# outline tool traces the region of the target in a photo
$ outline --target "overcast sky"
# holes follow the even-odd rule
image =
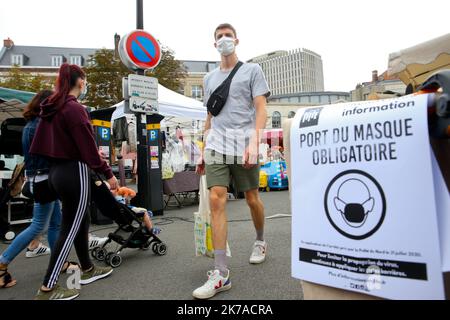
[[[229,22],[235,26],[241,43],[237,49],[239,59],[245,60],[276,50],[288,50],[298,48],[306,48],[314,51],[322,56],[324,69],[325,90],[350,91],[360,82],[371,81],[371,70],[386,71],[389,53],[429,40],[450,32],[450,0],[425,1],[421,0],[341,0],[337,1],[327,0],[221,0],[144,0],[144,29],[159,39],[161,43],[173,49],[177,59],[190,60],[217,60],[219,57],[213,46],[213,32],[218,23]],[[136,27],[136,0],[0,0],[0,35],[2,39],[9,37],[18,45],[54,46],[100,48],[113,48],[113,36],[116,32],[122,36]]]

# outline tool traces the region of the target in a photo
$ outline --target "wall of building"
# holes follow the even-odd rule
[[[323,66],[321,56],[311,50],[303,49],[298,49],[290,51],[277,51],[250,59],[248,62],[258,63],[264,72],[266,78],[273,95],[278,95],[291,94],[303,92],[315,92],[324,90],[324,85]]]

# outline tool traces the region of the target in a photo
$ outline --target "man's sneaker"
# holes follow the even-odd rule
[[[103,245],[108,239],[108,237],[103,237],[103,238],[95,236],[96,235],[89,235],[89,250],[91,250],[95,248],[95,247],[99,247],[103,246]]]
[[[214,270],[212,271],[208,271],[207,276],[208,274],[208,279],[204,285],[200,287],[193,291],[193,296],[198,299],[208,299],[212,297],[219,292],[224,291],[231,289],[230,271],[226,277],[221,276],[219,270]]]
[[[267,248],[267,243],[264,241],[260,241],[256,240],[254,244],[252,254],[251,254],[249,262],[252,264],[259,264],[265,261]]]
[[[35,300],[72,300],[79,296],[79,291],[75,289],[69,289],[61,287],[57,285],[56,285],[52,291],[46,292],[39,290],[38,291],[34,299]]]
[[[40,243],[38,247],[37,247],[33,250],[31,250],[27,248],[26,255],[27,258],[32,258],[45,255],[49,255],[51,252],[50,248]]]
[[[106,277],[110,275],[113,271],[114,270],[110,267],[104,267],[94,266],[90,271],[82,273],[81,278],[79,283],[83,285],[89,284],[93,282]]]

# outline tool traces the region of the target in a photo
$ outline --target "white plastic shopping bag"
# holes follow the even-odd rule
[[[199,194],[199,207],[198,211],[194,213],[194,230],[195,252],[196,256],[203,256],[214,257],[214,250],[212,242],[212,234],[211,221],[210,214],[211,214],[209,202],[209,191],[206,184],[206,176],[204,175],[200,177]],[[231,253],[227,241],[227,256],[231,257]]]

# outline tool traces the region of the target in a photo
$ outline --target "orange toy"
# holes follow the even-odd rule
[[[117,195],[122,196],[125,198],[129,198],[130,199],[135,197],[136,196],[136,192],[132,189],[126,187],[122,187],[118,189],[117,194]]]

